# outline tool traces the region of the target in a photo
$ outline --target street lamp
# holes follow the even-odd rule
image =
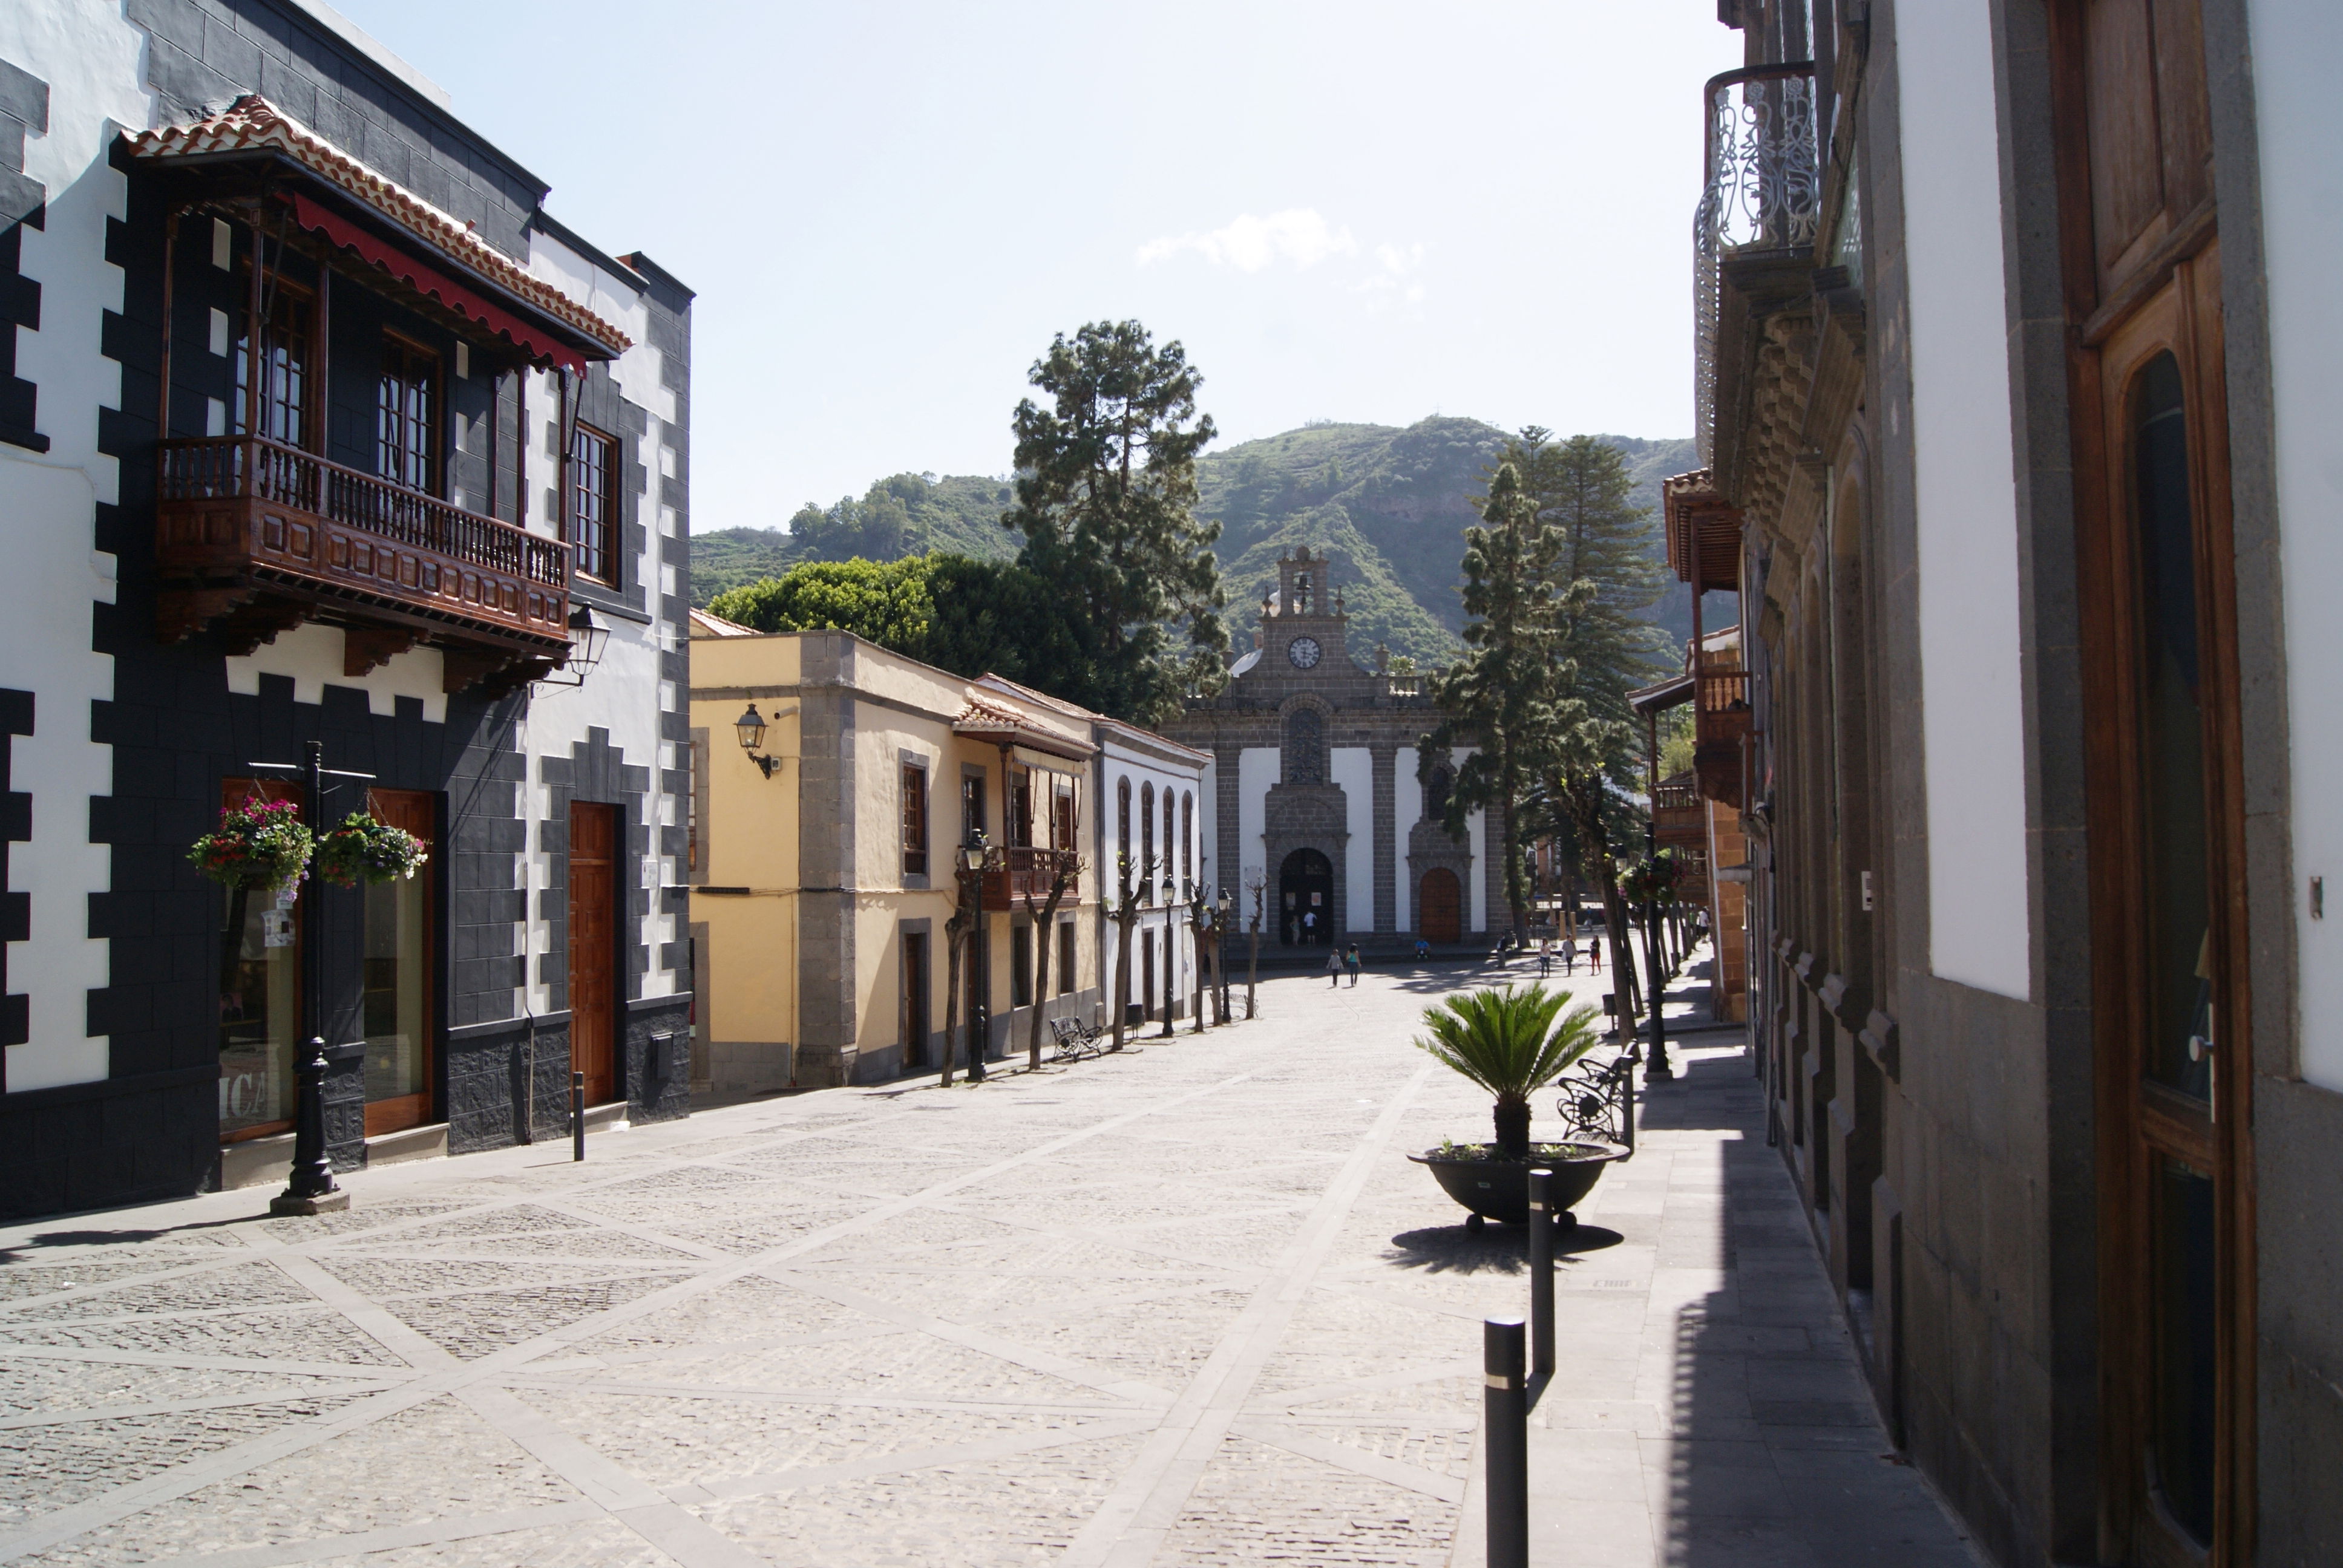
[[[780,764],[780,759],[761,755],[760,750],[768,728],[767,722],[752,700],[744,713],[736,722],[736,731],[740,746],[750,760],[759,766],[769,780]]]
[[[970,998],[968,1068],[970,1082],[982,1082],[986,1077],[984,1060],[989,1037],[989,974],[987,929],[982,902],[982,878],[990,852],[980,830],[960,849],[960,869],[973,894],[970,901],[972,913],[971,958],[974,982]]]
[[[1643,882],[1646,964],[1650,983],[1650,1046],[1645,1067],[1646,1081],[1672,1080],[1675,1074],[1667,1055],[1663,1026],[1664,980],[1659,952],[1659,885],[1655,818],[1646,822],[1646,874]]]

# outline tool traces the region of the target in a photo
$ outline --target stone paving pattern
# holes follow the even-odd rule
[[[1261,1021],[949,1091],[926,1081],[765,1101],[593,1139],[584,1165],[561,1142],[357,1174],[347,1213],[272,1220],[254,1191],[0,1231],[0,1563],[273,1565],[805,1565],[1479,1564],[1479,1320],[1527,1310],[1522,1236],[1472,1233],[1405,1150],[1487,1136],[1486,1101],[1408,1045],[1424,1002],[1487,973],[1377,976],[1332,993],[1315,977],[1269,982]],[[1650,1099],[1642,1149],[1584,1204],[1556,1297],[1564,1370],[1532,1418],[1536,1563],[1970,1566],[1969,1550],[1916,1475],[1888,1453],[1736,1048],[1689,1050],[1685,1081]]]

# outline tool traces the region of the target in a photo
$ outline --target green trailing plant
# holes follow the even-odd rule
[[[314,834],[300,821],[298,807],[293,801],[248,799],[239,806],[224,809],[217,828],[196,839],[186,857],[201,875],[231,890],[274,889],[296,880],[309,861],[315,848]]]
[[[1587,1004],[1564,1011],[1569,993],[1533,987],[1477,990],[1449,998],[1424,1014],[1428,1038],[1418,1039],[1416,1046],[1495,1097],[1493,1112],[1496,1146],[1503,1158],[1526,1158],[1530,1152],[1531,1097],[1594,1048],[1599,1040],[1597,1010]]]
[[[316,869],[325,879],[343,888],[411,879],[429,859],[420,840],[402,829],[377,821],[367,813],[356,812],[317,842],[315,853]]]
[[[1618,875],[1620,892],[1634,905],[1670,902],[1682,870],[1672,850],[1662,849],[1651,858],[1633,863]]]

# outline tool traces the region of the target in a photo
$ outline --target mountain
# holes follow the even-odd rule
[[[1507,434],[1478,420],[1435,416],[1406,427],[1322,422],[1208,454],[1199,460],[1200,514],[1224,523],[1220,552],[1232,634],[1241,648],[1249,642],[1262,596],[1275,586],[1277,557],[1301,544],[1333,557],[1330,581],[1342,591],[1352,620],[1351,654],[1368,664],[1378,643],[1430,665],[1454,658],[1463,620],[1459,585],[1463,531],[1479,521],[1475,502]],[[862,500],[800,510],[790,531],[738,528],[692,536],[692,597],[703,606],[717,591],[784,570],[800,559],[889,558],[940,547],[990,559],[1012,556],[1017,540],[997,520],[1009,501],[1004,478],[904,475],[878,482]],[[1660,551],[1658,481],[1696,466],[1692,442],[1604,436],[1627,461],[1640,503],[1654,508],[1654,551]],[[1689,589],[1674,582],[1654,617],[1680,643],[1690,632]],[[1731,619],[1730,608],[1711,605],[1716,625]]]

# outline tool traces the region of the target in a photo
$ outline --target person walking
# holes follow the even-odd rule
[[[1330,980],[1330,988],[1339,989],[1343,964],[1342,955],[1339,950],[1331,950],[1324,968]]]
[[[1542,937],[1538,944],[1538,964],[1541,980],[1547,978],[1550,972],[1552,955],[1549,942]]]
[[[1317,917],[1314,910],[1306,910],[1302,918],[1302,942],[1306,945],[1314,944],[1316,938],[1316,928]]]
[[[1344,955],[1344,961],[1351,986],[1354,989],[1358,982],[1361,968],[1361,953],[1357,943],[1353,941],[1348,947]]]
[[[1574,940],[1565,939],[1561,945],[1561,952],[1565,976],[1574,975],[1576,954],[1576,945]]]
[[[1597,936],[1589,938],[1588,949],[1592,973],[1600,974],[1603,970],[1602,939]]]

